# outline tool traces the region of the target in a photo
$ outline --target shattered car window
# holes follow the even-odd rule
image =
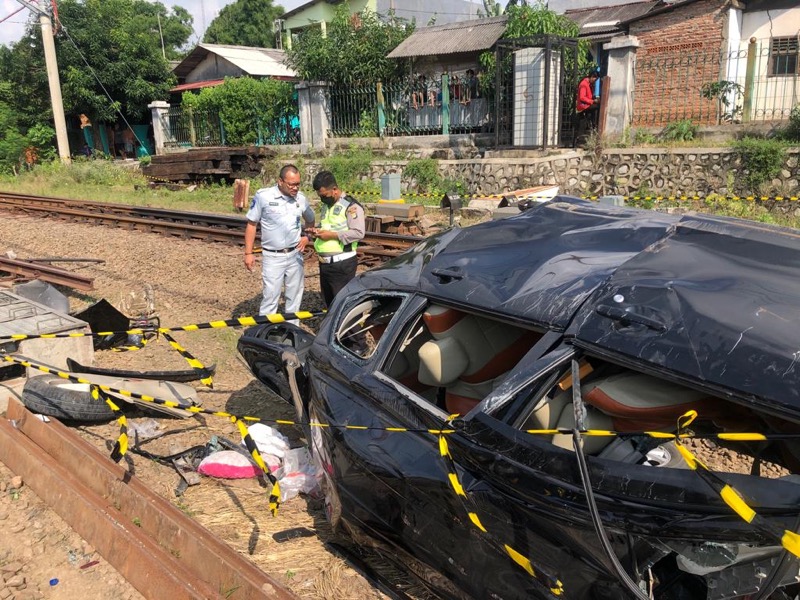
[[[540,333],[511,324],[477,315],[447,306],[431,303],[413,319],[409,319],[409,324],[383,368],[384,374],[449,414],[466,414],[499,385],[506,376],[541,337]]]
[[[360,301],[354,306],[346,311],[336,331],[335,338],[336,342],[349,353],[366,360],[373,355],[378,343],[389,324],[401,306],[403,298],[396,296],[375,296]]]

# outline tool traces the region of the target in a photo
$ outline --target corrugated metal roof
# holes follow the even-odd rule
[[[458,22],[445,25],[421,28],[416,31],[388,54],[388,58],[401,58],[451,54],[482,51],[491,48],[502,36],[505,31],[507,16],[489,18]]]
[[[623,31],[625,22],[631,19],[637,18],[648,13],[661,3],[657,0],[645,0],[647,1],[611,6],[605,6],[586,9],[572,9],[565,11],[564,15],[579,26],[581,37],[588,37],[593,38],[599,34],[604,34]]]
[[[297,78],[297,73],[285,64],[285,52],[281,50],[241,46],[206,44],[201,43],[172,71],[180,78],[185,78],[211,53],[218,55],[236,66],[249,75],[259,77],[272,77]]]

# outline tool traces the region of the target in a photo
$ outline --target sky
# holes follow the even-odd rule
[[[199,42],[206,28],[224,6],[233,2],[235,0],[161,0],[161,3],[169,7],[176,5],[186,8],[194,18],[195,35],[190,40],[190,46]],[[39,20],[31,16],[31,10],[24,8],[13,16],[12,14],[23,6],[16,0],[0,0],[0,44],[10,44],[20,39],[24,32],[25,26],[29,19]],[[291,10],[307,2],[309,0],[275,0],[273,4],[283,6],[286,11]],[[476,3],[480,0],[472,0]]]

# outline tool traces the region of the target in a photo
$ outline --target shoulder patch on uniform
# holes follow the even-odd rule
[[[357,216],[357,206],[355,205],[351,205],[347,210],[347,215],[353,218]]]
[[[250,204],[250,209],[254,208],[256,203],[256,197],[254,196],[251,201]]]

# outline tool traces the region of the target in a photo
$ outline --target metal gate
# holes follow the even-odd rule
[[[498,148],[544,148],[556,146],[572,146],[574,142],[575,122],[575,98],[578,82],[578,40],[549,35],[542,35],[533,37],[505,39],[498,41],[496,48],[495,110],[496,144]]]

